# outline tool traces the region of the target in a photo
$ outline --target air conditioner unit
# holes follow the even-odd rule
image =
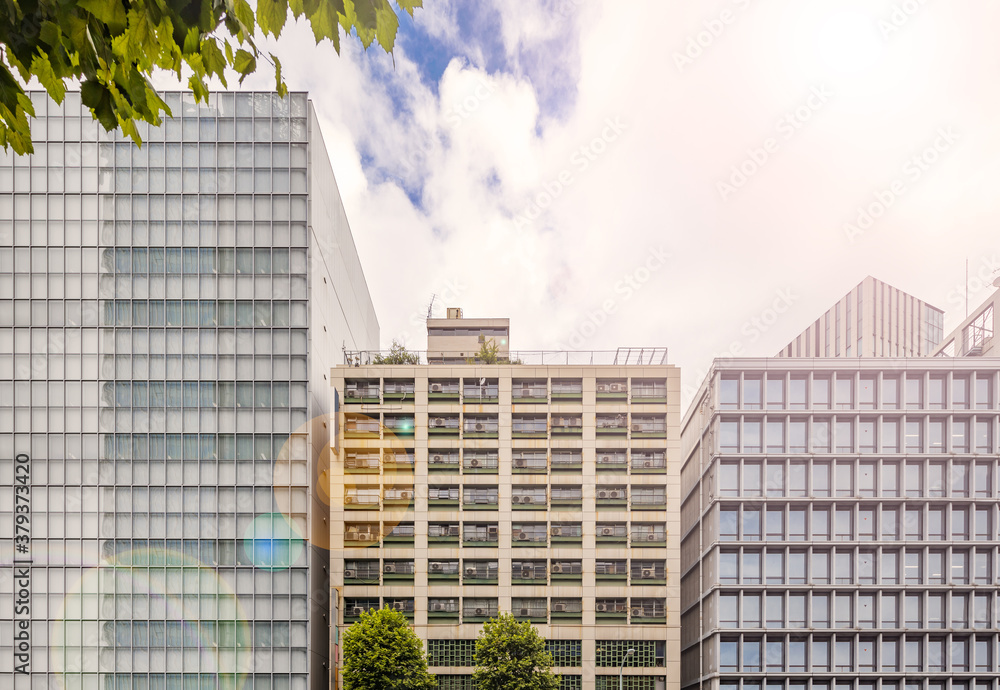
[[[608,390],[608,384],[606,383],[598,383],[596,387],[596,391],[599,393],[607,392]]]
[[[492,526],[492,525],[487,527],[487,529],[488,535],[495,536],[498,534],[498,526]]]
[[[551,567],[551,572],[554,574],[561,574],[563,571],[563,566],[560,564],[553,564]]]
[[[413,493],[409,491],[402,491],[399,496],[403,499],[412,499],[413,497]]]
[[[531,496],[524,496],[522,497],[521,498],[521,503],[524,504],[530,504],[533,502]]]
[[[534,569],[526,569],[521,571],[521,579],[534,579]]]
[[[472,458],[469,463],[470,467],[476,468],[480,466],[480,460],[476,458]]]
[[[614,528],[610,527],[604,527],[601,531],[601,535],[604,536],[613,536],[614,534]]]
[[[631,428],[632,432],[642,432],[643,430],[643,425],[640,423],[632,423]]]
[[[434,417],[429,420],[429,426],[432,428],[440,428],[445,427],[446,423],[445,418],[439,417]]]
[[[526,532],[521,531],[515,533],[514,538],[519,541],[523,541],[528,540],[528,536]]]
[[[466,576],[470,576],[475,575],[477,571],[475,567],[474,566],[470,566],[465,568],[465,572]]]
[[[436,454],[431,457],[431,462],[435,463],[439,463],[443,461],[443,456],[440,454]]]
[[[658,539],[656,534],[654,533],[648,533],[646,539],[648,541],[657,541]]]
[[[556,536],[561,536],[562,532],[562,528],[557,526],[553,526],[550,531],[551,536],[558,537]]]
[[[359,539],[359,533],[357,529],[348,529],[345,535],[345,539],[354,541]]]
[[[521,501],[521,497],[517,496],[513,496],[511,500],[513,504],[519,504]]]
[[[643,467],[646,468],[653,468],[655,463],[651,460],[645,460],[643,463]]]
[[[396,573],[396,565],[394,564],[385,564],[383,569],[385,573],[389,574],[393,574]]]
[[[435,602],[431,604],[430,609],[432,611],[445,611],[445,606],[441,603]]]
[[[565,612],[567,609],[567,605],[564,603],[554,603],[552,607],[553,612]]]
[[[596,611],[599,612],[603,612],[607,611],[607,605],[604,603],[597,603],[596,606]]]
[[[356,616],[360,616],[364,611],[365,610],[361,607],[356,607],[352,608],[352,615]]]
[[[632,617],[641,617],[643,614],[643,609],[641,608],[632,608],[631,613]]]
[[[346,392],[346,398],[358,398],[362,397],[361,392],[356,389],[348,389]]]
[[[349,569],[345,570],[344,575],[345,579],[354,579],[356,576],[356,570],[354,569]]]
[[[526,460],[522,458],[518,458],[520,459],[515,459],[513,464],[515,468],[525,468],[526,466]]]
[[[347,504],[352,504],[356,502],[356,501],[355,497],[348,496],[345,500]]]
[[[458,525],[448,525],[448,537],[458,537]]]
[[[611,383],[609,387],[610,392],[626,392],[627,387],[625,383]]]
[[[358,537],[360,541],[373,541],[377,538],[373,533],[365,532],[361,532]]]
[[[621,498],[621,492],[616,490],[613,490],[609,492],[609,496],[607,496],[611,499],[617,499]]]
[[[475,609],[475,615],[477,616],[481,616],[486,615],[486,610],[483,608],[479,608]]]
[[[597,498],[601,499],[606,498],[608,498],[608,494],[609,492],[605,490],[599,490],[597,494]]]
[[[479,432],[487,430],[486,429],[486,424],[482,422],[477,422],[475,425],[475,431]]]
[[[527,616],[528,614],[528,609],[521,609],[521,615],[523,616]]]
[[[393,605],[394,610],[401,612],[408,610],[408,602],[402,601],[395,601]]]
[[[654,577],[655,573],[654,574],[654,569],[648,568],[650,569],[642,569],[642,578],[646,579],[650,579]]]
[[[442,384],[438,383],[431,383],[430,386],[430,392],[434,393],[438,393],[442,392]]]
[[[613,456],[606,454],[601,456],[599,461],[602,463],[609,463],[613,461]]]
[[[429,566],[429,571],[433,573],[437,573],[442,572],[442,564],[438,563],[431,563]]]

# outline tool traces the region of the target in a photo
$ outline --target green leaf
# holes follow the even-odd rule
[[[325,38],[331,39],[335,49],[339,54],[339,38],[340,24],[336,7],[334,2],[330,0],[321,0],[317,9],[309,18],[315,39],[317,44]]]
[[[236,50],[235,58],[233,62],[233,67],[241,76],[239,81],[242,83],[243,79],[251,73],[256,70],[256,59],[254,55],[243,49]]]
[[[121,33],[125,28],[126,22],[126,13],[123,4],[118,0],[79,0],[78,5],[89,12],[96,18],[106,24],[113,34]]]
[[[257,15],[257,22],[264,34],[271,34],[276,37],[279,36],[287,19],[288,11],[288,4],[287,0],[258,0]]]
[[[277,87],[277,92],[280,97],[284,97],[288,94],[288,89],[282,77],[281,70],[282,72],[281,64],[279,58],[273,54],[269,54],[275,66],[275,79]]]
[[[57,103],[62,103],[65,95],[65,85],[62,80],[57,77],[53,71],[52,66],[46,53],[39,48],[39,53],[32,62],[31,70],[38,79],[40,83]]]

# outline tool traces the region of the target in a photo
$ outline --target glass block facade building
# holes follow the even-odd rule
[[[682,687],[729,690],[995,690],[1000,673],[1000,599],[1000,469],[997,465],[1000,371],[995,360],[968,358],[863,359],[752,359],[717,361],[683,422],[682,522]]]
[[[679,637],[678,524],[679,369],[671,366],[622,366],[423,364],[336,367],[330,379],[340,401],[331,486],[331,545],[335,555],[330,578],[341,595],[335,621],[347,626],[365,610],[390,605],[408,616],[425,645],[440,688],[471,690],[475,639],[483,622],[503,611],[532,622],[546,638],[565,688],[618,688],[618,669],[628,649],[635,649],[624,670],[624,687],[639,690],[678,688]]]
[[[174,116],[158,128],[141,127],[143,147],[100,130],[72,92],[61,107],[35,93],[34,155],[0,155],[0,688],[164,689],[328,687],[328,561],[325,503],[313,500],[314,448],[326,445],[330,366],[342,360],[341,346],[377,347],[378,326],[314,112],[306,94],[218,93],[199,106],[186,94],[165,94]]]

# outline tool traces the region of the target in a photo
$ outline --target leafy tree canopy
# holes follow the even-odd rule
[[[172,72],[180,79],[188,72],[188,84],[198,101],[208,98],[208,81],[214,76],[227,87],[226,70],[236,72],[240,82],[256,71],[262,58],[273,64],[277,92],[283,96],[287,91],[278,57],[263,52],[255,41],[258,35],[278,37],[290,14],[307,19],[317,43],[328,38],[339,53],[341,31],[356,35],[366,49],[374,42],[391,53],[399,23],[394,4],[411,15],[423,0],[256,0],[256,11],[247,0],[10,0],[0,3],[0,144],[19,153],[32,152],[29,118],[35,111],[13,71],[26,83],[34,76],[58,104],[63,101],[68,83],[81,82],[81,99],[107,131],[120,127],[124,134],[141,143],[135,123],[142,120],[159,126],[162,112],[171,113],[148,79],[156,68]]]
[[[436,688],[435,677],[427,672],[427,663],[421,641],[410,627],[403,613],[386,608],[363,612],[360,619],[347,630],[343,637],[344,683],[345,690],[431,690]]]
[[[420,364],[420,356],[407,350],[405,346],[397,341],[393,340],[389,353],[384,355],[380,353],[375,355],[372,359],[372,364],[378,365],[407,364]]]
[[[481,630],[476,642],[475,659],[476,668],[473,675],[473,680],[479,690],[558,690],[560,677],[551,672],[552,657],[546,650],[545,641],[528,621],[519,622],[509,613],[504,613],[486,622]]]

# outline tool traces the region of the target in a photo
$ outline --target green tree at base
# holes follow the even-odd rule
[[[436,680],[427,670],[427,663],[421,641],[410,627],[409,622],[403,614],[387,607],[383,609],[363,612],[359,621],[353,624],[345,633],[343,639],[344,671],[344,690],[431,690],[436,688]]]
[[[545,641],[529,622],[519,622],[509,613],[504,613],[485,623],[476,641],[475,660],[476,668],[472,678],[478,690],[558,690],[561,678],[551,672],[552,657],[546,650]]]

